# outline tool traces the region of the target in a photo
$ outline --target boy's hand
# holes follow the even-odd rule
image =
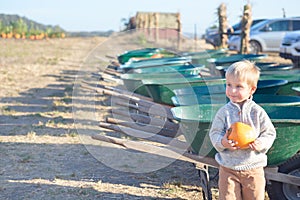
[[[263,145],[262,144],[259,140],[256,140],[250,144],[249,143],[249,147],[253,150],[260,151],[263,149]]]
[[[221,141],[222,145],[226,148],[230,150],[235,150],[240,148],[236,146],[237,144],[237,142],[233,140],[228,140],[228,131],[226,131],[226,133],[223,137]]]

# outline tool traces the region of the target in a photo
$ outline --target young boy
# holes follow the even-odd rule
[[[266,153],[272,145],[276,136],[276,131],[270,119],[264,110],[252,100],[252,95],[256,90],[258,81],[260,74],[260,70],[256,67],[254,63],[245,60],[232,64],[226,72],[226,96],[231,100],[221,108],[219,109],[213,121],[209,134],[212,144],[218,152],[215,157],[216,160],[219,164],[219,200],[231,200],[235,199],[246,200],[263,200],[265,193],[265,184],[264,171],[263,167],[267,166],[267,158]],[[242,122],[249,125],[255,130],[257,137],[255,141],[251,143],[247,149],[241,149],[236,146],[237,142],[232,140],[228,140],[228,130],[234,122]]]

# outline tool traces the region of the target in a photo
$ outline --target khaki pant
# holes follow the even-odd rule
[[[265,185],[266,183],[264,175],[264,171],[263,167],[250,170],[243,170],[239,171],[230,169],[220,166],[219,171],[219,199],[222,200],[264,200],[265,192]]]

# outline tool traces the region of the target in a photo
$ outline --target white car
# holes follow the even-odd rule
[[[256,54],[260,52],[279,52],[280,45],[283,38],[286,33],[291,31],[300,30],[300,18],[296,17],[291,18],[287,18],[269,19],[258,23],[251,27],[250,34],[250,53]],[[230,38],[228,42],[229,49],[231,50],[240,51],[240,41],[241,39],[239,35],[235,35]]]
[[[221,46],[219,45],[221,44],[219,30],[217,26],[216,26],[206,29],[205,34],[205,39],[206,43],[213,45],[215,47]],[[239,30],[240,30],[241,26],[241,22],[238,22],[232,26],[234,33]],[[254,19],[251,26],[253,26],[258,23],[265,20],[266,19]],[[227,31],[229,38],[233,35],[230,31],[232,30],[229,27]]]
[[[280,51],[279,55],[284,58],[287,59],[291,59],[295,67],[300,67],[300,31],[292,31],[294,32],[290,32],[285,35],[280,46]]]

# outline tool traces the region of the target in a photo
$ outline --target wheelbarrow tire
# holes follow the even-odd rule
[[[267,185],[267,191],[270,199],[273,200],[288,200],[299,199],[299,195],[300,191],[298,186],[275,181],[270,181],[270,184]],[[300,155],[298,152],[298,154],[287,160],[287,161],[280,165],[278,171],[282,173],[298,176],[299,176],[300,168]]]

